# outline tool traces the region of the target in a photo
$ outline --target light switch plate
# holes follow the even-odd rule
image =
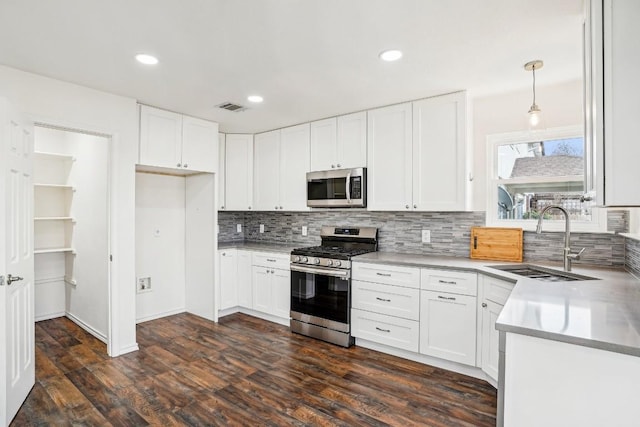
[[[265,229],[264,224],[260,224],[259,227],[259,231],[260,233],[264,233]]]
[[[431,234],[430,230],[424,229],[422,231],[422,243],[431,243]]]
[[[236,228],[236,232],[239,233],[243,232],[242,231],[242,224],[237,224]]]
[[[307,226],[302,226],[301,232],[303,237],[308,235],[308,230]]]

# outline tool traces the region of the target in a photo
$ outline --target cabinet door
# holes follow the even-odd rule
[[[182,115],[167,111],[147,106],[140,106],[140,142],[139,163],[143,165],[171,168],[182,168],[181,154],[182,126]]]
[[[225,210],[225,181],[226,167],[225,169],[226,161],[225,149],[226,141],[225,134],[219,133],[218,139],[219,137],[218,156],[219,164],[217,176],[218,180],[218,210]]]
[[[305,211],[310,209],[306,206],[307,197],[306,191],[307,189],[306,174],[310,169],[310,128],[309,124],[305,124],[287,128],[281,130],[280,149],[280,174],[279,209],[290,211]]]
[[[231,210],[240,211],[252,209],[253,185],[253,136],[245,134],[227,134],[225,146],[225,186],[226,210]]]
[[[337,117],[337,168],[352,168],[363,167],[367,165],[367,112],[360,112]]]
[[[465,207],[467,181],[465,124],[466,96],[464,92],[424,99],[413,103],[413,202],[416,210],[427,211],[463,211]]]
[[[420,353],[464,364],[475,366],[476,358],[476,297],[470,296],[444,293],[422,290],[421,294],[420,317]]]
[[[237,306],[238,305],[237,280],[237,262],[236,251],[232,249],[233,250],[224,250],[220,252],[220,292],[219,296],[220,300],[219,309],[222,310]]]
[[[251,264],[252,256],[251,252],[247,251],[237,250],[237,262],[238,268],[237,277],[238,299],[238,306],[246,308],[253,309],[252,290],[252,269]]]
[[[253,309],[265,313],[270,313],[271,303],[271,269],[265,267],[253,266],[252,269],[252,289]]]
[[[254,209],[259,210],[275,210],[279,209],[280,152],[280,130],[273,131],[255,135],[254,152]]]
[[[485,300],[482,307],[482,334],[481,338],[482,342],[482,361],[481,366],[483,371],[492,378],[497,381],[498,380],[499,358],[499,334],[495,327],[496,321],[503,307],[503,306],[488,300]]]
[[[595,75],[594,79],[604,79],[604,140],[603,161],[604,173],[596,174],[599,180],[603,181],[604,204],[608,206],[640,206],[640,194],[636,185],[630,184],[640,182],[640,169],[637,165],[640,157],[640,145],[637,141],[640,130],[640,105],[637,101],[640,97],[640,81],[637,76],[640,65],[640,29],[637,24],[640,14],[640,3],[636,0],[605,0],[602,7],[603,13],[603,49],[604,67],[603,74]]]
[[[289,270],[274,269],[274,273],[271,274],[272,284],[271,282],[272,289],[271,314],[286,319],[290,318],[291,285],[290,272]]]
[[[337,153],[336,148],[337,127],[336,129],[337,122],[336,118],[331,118],[310,123],[310,171],[318,171],[335,169],[337,164]]]
[[[368,111],[368,130],[367,153],[368,163],[368,210],[392,211],[412,210],[412,124],[411,103],[406,103]]]
[[[191,117],[184,116],[182,127],[182,167],[189,170],[214,173],[218,171],[218,123],[211,122]]]

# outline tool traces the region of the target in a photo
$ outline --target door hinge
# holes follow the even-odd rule
[[[109,256],[109,261],[112,262],[113,261],[113,257],[111,253]]]

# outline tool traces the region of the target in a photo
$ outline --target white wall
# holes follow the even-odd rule
[[[136,297],[136,318],[139,322],[185,311],[185,181],[185,177],[163,175],[138,172],[136,178],[136,277],[151,277],[151,290],[138,293]]]
[[[66,275],[75,280],[75,285],[68,284],[62,288],[62,295],[52,294],[46,286],[56,287],[54,283],[41,284],[36,280],[36,307],[43,309],[43,305],[64,300],[63,311],[102,339],[106,339],[108,328],[108,230],[108,157],[109,139],[104,137],[47,128],[35,127],[35,150],[70,155],[76,159],[70,166],[70,172],[65,182],[73,186],[75,190],[70,197],[70,215],[76,219],[73,225],[67,224],[70,229],[71,245],[77,254],[59,254],[58,261],[65,270],[65,257],[68,265]],[[43,256],[48,261],[56,255],[35,255],[36,278],[41,275]],[[46,172],[35,169],[34,177]],[[47,263],[50,267],[55,264]]]
[[[500,133],[523,131],[528,129],[527,112],[532,102],[532,92],[530,88],[522,91],[511,92],[476,98],[472,98],[472,108],[473,150],[474,154],[473,165],[474,175],[472,209],[476,211],[486,211],[487,177],[487,148],[486,139],[488,135]],[[536,86],[536,101],[543,113],[543,127],[547,128],[579,125],[583,124],[582,93],[582,83],[579,79],[565,83],[548,86]]]
[[[113,260],[110,264],[111,292],[109,299],[111,320],[108,350],[113,357],[137,349],[135,323],[135,165],[138,155],[138,118],[136,100],[107,93],[5,67],[0,65],[0,96],[6,97],[18,110],[24,112],[34,120],[55,125],[104,133],[112,136],[110,189],[113,195],[110,207],[111,228],[110,243]]]

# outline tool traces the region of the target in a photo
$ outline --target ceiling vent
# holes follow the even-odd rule
[[[216,106],[219,108],[233,112],[239,112],[243,111],[247,109],[247,107],[246,107],[229,102],[226,102]]]

